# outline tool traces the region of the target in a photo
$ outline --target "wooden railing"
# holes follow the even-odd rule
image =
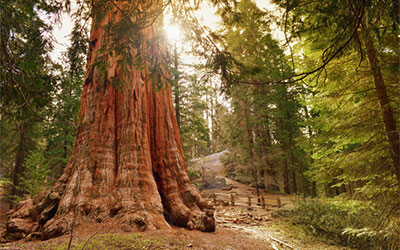
[[[259,198],[250,196],[250,195],[233,193],[229,194],[223,193],[212,193],[211,196],[205,197],[207,199],[212,201],[215,206],[217,206],[219,202],[223,202],[226,205],[236,206],[253,207],[259,207],[264,208],[273,207],[277,207],[279,208],[286,204],[291,203],[294,199],[287,197],[278,197],[280,196],[272,197],[266,197],[266,195],[261,195]]]

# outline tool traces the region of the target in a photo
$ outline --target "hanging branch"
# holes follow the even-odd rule
[[[280,84],[285,84],[292,83],[300,81],[313,74],[320,71],[326,67],[344,48],[346,48],[357,34],[357,31],[361,24],[362,20],[365,10],[365,5],[364,1],[362,5],[356,19],[356,24],[349,38],[330,56],[322,59],[323,64],[311,71],[305,72],[288,77],[282,79],[277,81],[254,81],[248,80],[249,81],[242,80],[238,82],[240,83],[255,85]],[[338,42],[340,38],[344,32],[350,24],[350,22],[341,33],[338,39],[323,52],[325,53],[333,48]]]
[[[284,33],[286,42],[285,45],[287,45],[290,51],[292,66],[292,72],[295,72],[295,65],[294,58],[293,53],[294,55],[292,48],[290,44],[290,41],[287,34],[287,27],[289,11],[289,0],[287,0],[286,3],[286,10],[284,16]]]

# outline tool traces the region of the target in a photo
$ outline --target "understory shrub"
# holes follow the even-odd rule
[[[200,178],[201,174],[200,170],[198,170],[194,168],[188,168],[188,173],[190,180],[194,180],[198,178]]]
[[[297,199],[294,203],[294,208],[290,215],[296,223],[304,225],[316,235],[324,237],[337,243],[364,250],[371,249],[377,250],[390,249],[399,249],[400,235],[400,221],[399,217],[392,214],[384,215],[380,214],[377,210],[360,201],[350,200],[336,197],[328,199],[315,199],[311,198]]]

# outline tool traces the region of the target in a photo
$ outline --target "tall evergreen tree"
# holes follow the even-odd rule
[[[316,73],[313,77],[305,78],[303,83],[307,85],[311,94],[303,97],[310,115],[307,123],[311,131],[307,150],[313,158],[311,170],[308,174],[314,178],[319,191],[324,191],[325,195],[334,196],[341,194],[349,198],[359,200],[375,213],[380,225],[367,225],[362,229],[354,229],[355,233],[367,232],[371,235],[380,235],[385,232],[388,238],[398,239],[398,233],[400,169],[398,161],[399,149],[399,130],[398,126],[399,98],[399,48],[395,44],[399,42],[398,31],[398,1],[363,1],[328,1],[318,2],[294,1],[277,1],[288,12],[286,23],[288,32],[298,41],[297,47],[299,52],[295,54],[297,70],[305,73],[297,75],[301,78]]]
[[[400,188],[400,166],[399,128],[397,127],[398,119],[395,114],[399,111],[395,101],[396,91],[394,87],[398,82],[399,49],[395,44],[399,42],[398,31],[399,22],[397,1],[326,1],[322,2],[284,1],[277,1],[288,13],[284,24],[288,26],[287,30],[291,30],[293,35],[304,38],[310,44],[312,49],[319,52],[322,57],[312,63],[317,66],[299,75],[301,78],[317,71],[319,77],[323,69],[335,59],[342,58],[348,54],[357,53],[359,62],[357,68],[362,65],[366,68],[368,61],[370,76],[370,86],[375,89],[375,97],[379,103],[382,125],[385,130],[385,136],[389,146],[388,150],[391,160],[390,169],[397,178],[397,182]]]
[[[52,175],[58,178],[67,164],[72,151],[73,144],[74,142],[80,104],[80,99],[85,71],[86,56],[88,45],[88,41],[86,28],[82,27],[80,23],[76,21],[70,37],[71,44],[63,58],[65,68],[63,69],[54,94],[53,104],[50,109],[51,111],[51,121],[46,127],[43,133],[46,137],[46,149],[44,153],[47,160],[46,164],[53,169]]]
[[[249,165],[257,188],[261,177],[259,173],[270,173],[277,180],[282,179],[285,193],[297,192],[297,180],[299,176],[303,179],[302,174],[297,175],[296,172],[304,171],[304,154],[296,144],[296,137],[301,136],[299,124],[299,106],[296,100],[297,87],[280,85],[253,85],[243,84],[234,87],[231,91],[234,112],[238,126],[233,134],[232,140],[240,140],[234,144],[237,149],[241,148],[241,162]],[[225,43],[226,49],[232,56],[237,63],[236,71],[240,72],[239,82],[258,82],[273,81],[287,77],[291,72],[283,52],[276,41],[272,38],[268,13],[259,10],[253,2],[245,0],[239,3],[237,10],[231,19],[227,18],[224,19],[226,27],[222,34],[222,39]],[[256,164],[257,160],[262,158],[264,162]],[[275,175],[281,173],[282,177]],[[282,157],[277,157],[278,153]]]
[[[1,105],[2,141],[8,143],[2,145],[2,159],[6,159],[3,163],[8,165],[2,166],[4,173],[11,181],[8,192],[13,202],[24,194],[21,185],[21,179],[25,172],[25,161],[38,144],[38,135],[41,129],[41,125],[47,118],[46,106],[51,102],[51,94],[54,88],[54,76],[48,53],[51,48],[51,44],[45,33],[50,31],[50,27],[39,17],[39,13],[51,14],[59,11],[61,4],[56,1],[49,3],[45,1],[0,1],[1,16],[1,46],[0,57],[1,62],[0,79]]]

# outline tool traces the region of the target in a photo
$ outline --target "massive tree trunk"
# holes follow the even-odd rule
[[[19,238],[29,234],[44,239],[64,234],[70,229],[76,208],[76,225],[83,221],[101,222],[105,220],[112,220],[120,225],[124,224],[139,230],[170,227],[167,222],[180,226],[205,231],[214,231],[215,225],[212,213],[204,211],[207,205],[189,179],[181,145],[179,132],[172,103],[171,87],[165,84],[161,89],[154,89],[155,83],[151,81],[147,70],[137,71],[132,65],[125,71],[118,62],[121,58],[113,53],[107,55],[108,64],[104,70],[94,67],[101,53],[108,30],[102,27],[117,22],[120,16],[113,16],[113,12],[124,7],[122,3],[118,2],[119,7],[109,9],[107,14],[101,18],[94,17],[91,33],[87,70],[81,100],[81,108],[77,134],[71,158],[62,175],[47,194],[22,202],[11,212],[7,227],[7,234]],[[154,42],[153,33],[155,28],[151,25],[141,31],[146,42],[142,42],[142,48],[145,53],[157,56],[155,46],[144,45]],[[121,86],[114,86],[115,79],[125,83]],[[136,53],[132,48],[132,57]]]
[[[180,98],[181,100],[180,85],[179,81],[180,79],[179,75],[179,71],[177,48],[176,43],[174,43],[174,68],[176,72],[175,73],[174,78],[175,84],[174,89],[174,93],[175,113],[179,131],[181,129],[181,125],[180,105]]]

